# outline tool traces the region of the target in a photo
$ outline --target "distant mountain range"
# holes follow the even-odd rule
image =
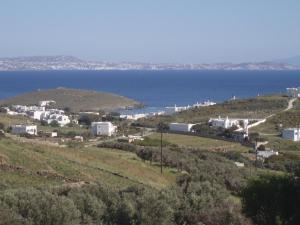
[[[299,58],[299,64],[290,62],[294,62],[294,60],[252,63],[241,63],[237,64],[229,63],[203,64],[187,64],[165,63],[138,63],[124,62],[118,63],[102,62],[82,60],[72,56],[34,56],[30,57],[1,58],[0,59],[0,71],[26,71],[31,70],[35,71],[48,70],[300,70],[300,55]]]

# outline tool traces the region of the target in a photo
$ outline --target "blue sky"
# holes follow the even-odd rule
[[[40,55],[72,55],[85,59],[111,61],[169,62],[192,63],[239,62],[248,62],[261,61],[300,55],[300,0],[294,0],[104,0],[0,0],[0,57]]]

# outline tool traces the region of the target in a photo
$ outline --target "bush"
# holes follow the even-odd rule
[[[142,146],[156,146],[156,147],[161,145],[161,140],[159,139],[155,139],[147,137],[145,137],[144,140],[136,140],[135,139],[134,144]],[[165,147],[170,144],[170,143],[164,140],[162,142],[163,147]]]
[[[299,179],[295,178],[291,176],[280,176],[277,175],[273,176],[264,176],[250,181],[249,185],[244,189],[242,196],[243,205],[245,213],[252,218],[255,223],[261,225],[283,225],[281,224],[289,225],[293,225],[300,224],[300,213],[299,209],[300,191],[300,184]]]
[[[79,217],[80,213],[77,209],[74,204],[71,200],[67,198],[62,196],[58,196],[45,191],[40,191],[33,189],[27,189],[29,190],[15,191],[8,191],[0,196],[0,202],[7,205],[11,209],[18,215],[20,215],[28,224],[39,225],[41,224],[46,225],[79,224]]]
[[[115,142],[103,142],[99,144],[98,143],[97,147],[102,148],[111,148],[118,149],[131,152],[136,152],[137,149],[135,145],[127,143]]]
[[[0,123],[0,130],[5,130],[5,125],[2,123]]]
[[[53,120],[50,124],[51,127],[59,127],[59,123],[57,121]]]

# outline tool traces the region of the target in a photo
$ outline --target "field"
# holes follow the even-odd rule
[[[103,183],[113,187],[123,187],[132,184],[142,184],[158,188],[164,187],[174,182],[176,177],[176,172],[171,169],[165,168],[163,175],[160,174],[159,167],[155,165],[151,166],[147,163],[140,160],[135,154],[116,150],[95,148],[91,147],[89,148],[77,149],[54,147],[36,144],[22,143],[6,138],[0,140],[0,166],[1,188],[11,188],[27,186],[39,186],[74,183],[78,182]]]
[[[81,90],[61,88],[47,90],[37,91],[10,98],[6,100],[0,101],[0,105],[11,105],[15,104],[28,105],[34,105],[39,103],[39,101],[46,100],[52,100],[56,101],[55,107],[63,109],[67,107],[73,112],[84,111],[91,111],[108,110],[127,107],[132,107],[138,104],[137,102],[131,99],[121,96],[109,93]]]
[[[175,144],[179,146],[193,147],[195,148],[211,150],[224,150],[231,151],[248,152],[249,148],[241,145],[242,144],[227,141],[219,140],[208,138],[193,136],[177,134],[171,134],[167,133],[163,134],[163,140],[164,140],[170,143]],[[156,133],[155,133],[149,137],[156,139],[160,139],[160,134]]]

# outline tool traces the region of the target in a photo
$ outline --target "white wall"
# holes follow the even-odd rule
[[[188,132],[191,132],[191,128],[195,125],[194,124],[178,123],[170,123],[169,126],[170,131]]]

